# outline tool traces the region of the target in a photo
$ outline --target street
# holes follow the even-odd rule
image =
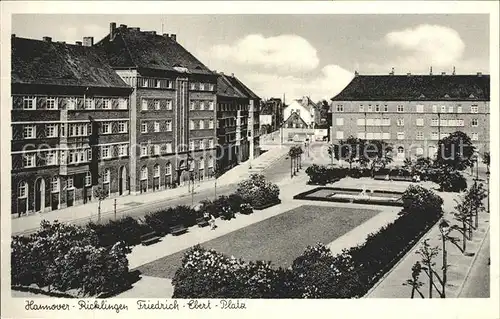
[[[477,259],[475,261],[472,267],[469,275],[465,282],[462,292],[460,293],[459,297],[464,298],[490,298],[490,267],[489,263],[490,255],[490,239],[489,234],[486,239],[478,253]]]

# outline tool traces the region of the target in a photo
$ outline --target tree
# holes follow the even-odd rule
[[[372,177],[374,176],[375,170],[377,166],[381,168],[385,168],[388,164],[392,162],[393,160],[391,153],[393,148],[389,144],[384,141],[378,140],[372,140],[370,141],[365,141],[362,146],[363,150],[361,158],[365,159],[367,162],[371,162],[371,167]]]
[[[456,200],[454,201],[458,204],[455,207],[456,212],[454,213],[454,217],[456,221],[457,221],[461,224],[461,228],[455,226],[455,229],[459,229],[462,235],[462,246],[461,250],[464,255],[466,252],[467,231],[470,221],[470,217],[472,213],[472,207],[469,201],[471,199],[466,196],[461,199],[460,202]]]
[[[483,157],[483,163],[488,166],[487,167],[487,168],[489,172],[490,160],[490,152],[484,152]]]
[[[457,131],[442,139],[438,143],[438,150],[435,163],[440,167],[443,167],[447,170],[460,170],[460,171],[473,166],[473,156],[475,152],[475,148],[472,144],[470,137],[463,132]]]
[[[94,197],[98,199],[98,222],[102,221],[101,220],[101,202],[109,196],[109,190],[106,190],[104,187],[102,174],[99,174],[98,177],[97,185],[95,186],[93,190],[94,194]]]
[[[338,159],[346,160],[349,164],[349,168],[352,169],[352,164],[356,162],[360,162],[362,164],[364,161],[365,157],[363,156],[365,144],[365,141],[358,138],[354,138],[352,135],[345,140],[341,140],[338,146],[337,145],[337,150],[335,156]]]
[[[412,289],[411,294],[411,299],[413,299],[416,291],[417,292],[418,292],[422,299],[424,296],[420,290],[419,289],[423,286],[423,282],[420,281],[419,278],[422,271],[422,267],[419,261],[418,261],[413,265],[412,270],[412,272],[411,279],[407,279],[405,283],[402,284],[405,286],[411,286]]]
[[[436,286],[434,282],[434,276],[440,279],[438,275],[435,271],[433,267],[435,266],[434,258],[438,255],[439,249],[438,247],[431,247],[428,242],[428,239],[425,239],[422,244],[422,245],[416,252],[416,254],[420,255],[423,266],[421,269],[428,275],[429,279],[429,298],[432,298],[433,292],[433,287],[439,292],[440,290]]]
[[[217,180],[224,172],[221,165],[218,161],[216,161],[214,167],[214,199],[217,199]]]

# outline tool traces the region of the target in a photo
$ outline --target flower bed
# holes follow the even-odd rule
[[[337,202],[348,203],[369,204],[389,206],[403,206],[402,200],[392,200],[385,197],[370,196],[368,197],[360,195],[362,189],[327,187],[320,187],[295,195],[293,199],[317,201]],[[334,194],[334,196],[316,196],[312,194],[322,191],[329,190],[333,192],[338,191],[356,192],[356,194]],[[367,192],[367,194],[391,194],[396,196],[394,197],[399,197],[404,193],[400,192],[381,190],[375,190],[372,192]]]
[[[278,203],[279,199],[279,188],[276,184],[266,181],[263,175],[256,174],[252,174],[249,179],[243,181],[239,183],[236,192],[242,198],[244,202],[248,203],[255,209],[264,209],[261,207],[269,207]]]

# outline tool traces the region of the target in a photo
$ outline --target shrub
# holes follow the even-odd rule
[[[111,247],[116,243],[121,241],[128,246],[132,246],[140,243],[140,236],[147,232],[147,230],[139,224],[137,220],[131,217],[124,217],[114,221],[112,220],[107,223],[102,225],[93,223],[89,223],[88,226],[95,231],[99,240],[101,246],[106,247]]]
[[[256,174],[252,174],[249,179],[243,181],[239,183],[236,192],[244,201],[250,204],[254,207],[260,207],[269,204],[277,202],[279,199],[279,188],[276,184],[272,183],[266,181],[263,175]]]
[[[347,177],[349,170],[344,168],[330,167],[313,164],[306,169],[306,173],[309,177],[309,184],[318,185],[324,185],[335,182],[341,179]]]
[[[227,199],[231,208],[234,213],[239,212],[241,206],[244,202],[243,198],[238,194],[237,193],[233,193],[228,196]]]
[[[253,209],[251,205],[247,203],[243,203],[242,205],[241,203],[240,209],[240,213],[243,214],[249,214],[253,213]]]
[[[160,210],[153,213],[150,213],[145,216],[145,221],[148,226],[155,231],[160,234],[165,234],[169,233],[171,227],[178,225],[182,225],[186,227],[192,226],[196,224],[196,219],[202,216],[202,212],[197,212],[192,208],[188,206],[182,205],[174,207],[170,207],[166,209]]]
[[[436,182],[440,185],[440,190],[447,192],[460,192],[467,189],[467,181],[460,172],[456,171],[446,172],[442,170],[439,173],[436,178]]]
[[[402,197],[403,202],[404,212],[409,213],[415,212],[418,214],[422,214],[431,213],[436,211],[440,211],[443,201],[441,197],[435,194],[432,191],[417,185],[410,185],[403,194]]]

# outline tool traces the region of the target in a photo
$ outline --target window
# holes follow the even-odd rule
[[[446,113],[446,106],[444,105],[443,104],[440,108],[440,112],[442,113]]]
[[[462,106],[458,105],[457,108],[457,113],[462,113],[463,111]]]
[[[405,133],[403,132],[398,132],[397,135],[397,139],[400,140],[404,140],[405,138]]]
[[[147,133],[148,131],[148,125],[147,125],[148,123],[144,121],[141,124],[141,133]]]
[[[417,105],[416,106],[416,111],[419,113],[423,113],[424,111],[424,105],[419,105],[421,104]]]
[[[204,83],[200,83],[200,90],[205,90],[205,84]]]
[[[204,120],[199,120],[199,129],[204,129]]]
[[[92,182],[92,176],[90,172],[87,172],[85,176],[85,186],[91,186]]]
[[[381,119],[379,118],[377,118],[373,120],[374,122],[374,126],[381,126]]]
[[[404,119],[400,118],[398,119],[397,120],[397,126],[404,126]]]
[[[36,109],[36,97],[24,97],[23,100],[23,109],[26,110],[32,110]]]
[[[154,132],[159,132],[160,130],[160,123],[158,121],[154,121]]]
[[[207,90],[211,91],[214,91],[214,84],[209,84],[209,89]]]
[[[343,139],[344,137],[343,131],[337,131],[336,134],[336,138],[339,139]]]
[[[21,181],[19,184],[18,189],[18,198],[26,198],[27,196],[28,187],[26,182],[25,181]]]
[[[155,110],[160,110],[160,102],[159,100],[155,100],[154,103]]]
[[[397,149],[397,155],[399,158],[404,157],[404,147],[400,146]]]
[[[148,87],[148,83],[149,85],[148,81],[149,83],[148,79],[143,79],[143,87]]]
[[[107,145],[105,146],[101,146],[101,157],[105,159],[110,158],[111,158],[111,146]]]
[[[72,97],[68,99],[67,108],[69,110],[74,110],[76,108],[77,102],[77,98]]]
[[[30,167],[35,167],[35,154],[33,153],[29,154],[24,154],[23,159],[23,167],[29,168]]]
[[[397,112],[404,112],[404,105],[398,105],[397,108]]]
[[[383,118],[382,121],[382,125],[385,126],[390,126],[390,118]]]
[[[210,110],[214,110],[214,102],[212,101],[207,102],[209,103],[208,106],[209,111]]]
[[[200,159],[198,162],[198,164],[199,170],[203,170],[205,167],[205,163],[203,159]]]
[[[160,88],[161,86],[161,80],[157,80],[159,79],[155,80],[156,86],[156,88]]]
[[[104,172],[103,179],[103,183],[110,183],[111,177],[110,169],[108,168],[106,168]]]
[[[364,105],[360,104],[362,105],[359,105],[359,112],[364,112]]]
[[[148,170],[146,166],[143,166],[141,169],[141,175],[140,173],[141,179],[142,180],[147,180],[148,176]]]
[[[190,110],[195,110],[195,103],[196,102],[192,101],[190,103]]]
[[[370,105],[369,103],[367,111],[370,112],[374,111],[373,110],[371,103]]]
[[[440,139],[441,139],[445,138],[449,136],[449,133],[441,133]]]
[[[444,127],[448,126],[448,123],[447,119],[441,119],[440,122],[440,126],[443,126]]]
[[[141,145],[140,157],[141,156],[147,156],[148,154],[148,146],[146,145]]]
[[[172,131],[172,122],[171,120],[167,120],[166,123],[166,130],[168,131]]]
[[[119,109],[127,109],[128,104],[128,100],[123,98],[120,98],[119,101]]]
[[[168,153],[172,153],[172,144],[171,142],[167,142],[166,145],[166,152]]]
[[[342,106],[344,105],[338,104],[336,108],[337,112],[344,112],[344,107]]]
[[[438,126],[439,124],[439,120],[437,118],[433,118],[432,120],[431,118],[431,126]]]
[[[173,82],[169,80],[167,80],[167,88],[171,89],[172,87],[173,89]]]
[[[374,135],[373,132],[370,132],[366,133],[366,139],[368,140],[372,140],[374,139]]]
[[[377,105],[375,105],[375,112],[380,112],[380,107],[377,103]]]
[[[424,139],[424,135],[423,132],[419,131],[416,133],[416,139],[418,140],[422,140]]]
[[[417,118],[416,121],[416,125],[419,126],[424,126],[424,119],[422,118]]]
[[[458,119],[457,122],[457,126],[462,127],[464,126],[464,120],[462,119]]]
[[[51,192],[59,192],[59,177],[55,176],[54,176],[51,181]]]
[[[423,155],[424,151],[422,147],[418,147],[417,149],[416,147],[416,155],[419,156]]]
[[[454,108],[451,104],[448,108],[448,113],[453,113],[454,112]]]
[[[46,165],[57,165],[57,152],[55,151],[50,151],[46,153]]]
[[[167,100],[166,103],[166,109],[168,110],[172,110],[172,100]]]
[[[189,128],[190,130],[194,130],[195,129],[195,125],[194,120],[190,120],[189,123]]]
[[[373,126],[374,124],[374,120],[372,119],[366,119],[366,126]]]
[[[479,138],[478,137],[478,133],[472,133],[471,140],[477,141]]]
[[[58,109],[57,108],[57,102],[56,98],[52,97],[48,97],[46,101],[46,108],[52,110]]]
[[[36,137],[36,126],[34,125],[24,125],[23,130],[23,137],[26,139],[31,139]]]
[[[216,160],[211,160],[211,158],[208,162],[208,166],[209,168],[213,168],[214,166],[214,161]]]
[[[74,187],[74,180],[73,176],[68,176],[66,182],[67,189],[73,189]]]
[[[209,141],[209,148],[214,148],[214,142],[211,138]]]
[[[380,132],[377,132],[373,133],[373,138],[376,140],[380,140],[381,138],[381,134]]]
[[[85,98],[84,104],[84,108],[87,109],[94,109],[95,107],[94,103],[94,99],[92,98]]]
[[[101,133],[104,134],[110,134],[111,132],[111,123],[102,123],[101,126]]]
[[[111,109],[111,101],[108,99],[103,99],[103,103],[102,108],[105,109]]]
[[[390,133],[386,132],[385,131],[382,135],[382,139],[387,140],[391,139],[390,138]]]
[[[357,119],[357,125],[360,126],[364,126],[365,124],[365,120],[363,119]]]
[[[434,140],[438,140],[439,138],[438,132],[432,132],[431,135],[431,139]]]
[[[128,144],[123,144],[118,146],[118,156],[128,156]]]
[[[361,139],[365,139],[365,133],[363,132],[358,132],[357,134],[357,138]]]
[[[339,126],[343,126],[344,122],[343,118],[336,118],[336,125]]]
[[[142,99],[141,110],[143,111],[147,111],[148,109],[148,101],[146,99]]]
[[[448,122],[448,126],[455,127],[456,125],[456,120],[453,119],[449,119]]]
[[[213,129],[214,127],[214,122],[211,118],[209,121],[209,129]]]
[[[160,155],[160,145],[154,145],[153,148],[153,155]]]
[[[196,84],[194,83],[190,83],[190,88],[191,90],[195,90],[196,88]]]
[[[166,175],[171,175],[172,168],[172,164],[171,163],[167,163],[166,166]]]
[[[204,110],[205,106],[205,104],[202,100],[200,103],[200,110]]]
[[[433,113],[437,113],[438,112],[437,105],[432,105],[432,111]]]
[[[160,166],[157,164],[155,164],[153,168],[153,176],[155,177],[159,177],[160,175]]]
[[[119,133],[127,133],[128,129],[128,127],[127,122],[123,121],[119,121],[121,122],[118,122],[118,129]]]
[[[195,149],[195,145],[194,141],[190,140],[192,141],[189,141],[189,150],[194,150]]]
[[[476,105],[471,105],[471,113],[478,113],[478,106]]]
[[[201,149],[205,149],[205,140],[203,139],[199,141],[199,148]]]

